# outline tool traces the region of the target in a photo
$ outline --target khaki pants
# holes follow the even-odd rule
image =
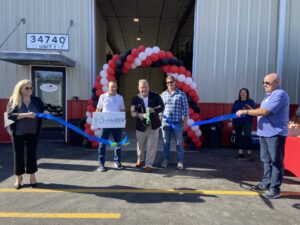
[[[136,132],[137,144],[137,160],[141,163],[144,159],[145,155],[145,151],[147,151],[146,155],[146,159],[145,166],[148,167],[152,167],[153,163],[154,162],[157,150],[158,139],[159,135],[159,128],[155,130],[153,130],[149,127],[148,126],[146,130],[147,131],[143,132],[137,130]]]

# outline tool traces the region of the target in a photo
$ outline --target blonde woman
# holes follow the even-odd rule
[[[31,176],[29,181],[32,188],[36,187],[37,183],[35,175],[38,169],[37,167],[36,152],[38,138],[38,134],[41,126],[41,119],[36,118],[36,113],[40,113],[44,112],[44,104],[41,99],[32,95],[33,89],[33,83],[29,80],[22,80],[17,83],[15,87],[12,95],[9,100],[7,107],[7,118],[14,122],[7,128],[12,138],[13,147],[14,155],[14,171],[16,176],[16,180],[14,185],[16,189],[21,189],[23,177],[22,176],[25,172]],[[26,153],[27,155],[25,164],[24,160],[24,150],[26,144]]]

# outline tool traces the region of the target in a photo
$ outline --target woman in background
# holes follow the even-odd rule
[[[236,137],[235,142],[235,146],[238,150],[238,155],[234,158],[238,158],[240,159],[245,157],[244,152],[246,150],[248,150],[247,154],[249,162],[250,161],[254,160],[253,159],[251,148],[251,134],[253,121],[253,117],[248,115],[234,119],[233,120],[233,129],[234,127]],[[238,110],[243,109],[252,109],[256,107],[256,106],[255,102],[251,99],[250,98],[249,91],[247,88],[243,88],[239,91],[239,95],[238,100],[235,101],[232,108],[232,113],[236,113]]]

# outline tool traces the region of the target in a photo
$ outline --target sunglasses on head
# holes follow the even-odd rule
[[[170,81],[166,82],[166,84],[171,84],[175,82],[173,81]]]

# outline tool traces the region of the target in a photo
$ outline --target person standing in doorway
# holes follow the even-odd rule
[[[264,171],[262,179],[260,183],[252,187],[253,190],[258,191],[263,191],[267,190],[263,195],[264,198],[280,198],[280,188],[284,172],[284,167],[283,163],[284,159],[284,149],[286,137],[288,134],[289,110],[289,96],[284,90],[280,88],[280,79],[276,73],[272,73],[265,76],[263,81],[263,85],[266,93],[265,97],[261,103],[260,108],[256,109],[244,109],[236,112],[236,116],[249,115],[258,117],[258,122],[257,133],[260,138],[260,157],[264,167]]]
[[[10,134],[12,139],[14,155],[14,171],[16,176],[16,180],[14,185],[16,189],[20,189],[22,186],[23,174],[26,173],[31,175],[29,181],[32,188],[37,187],[37,182],[35,174],[38,170],[36,152],[37,150],[38,136],[41,126],[42,118],[36,118],[36,113],[49,113],[46,111],[44,111],[44,105],[43,101],[39,98],[32,95],[33,91],[33,86],[32,81],[24,79],[18,82],[15,87],[12,95],[9,100],[7,107],[7,120],[11,121],[8,127],[8,131]],[[26,163],[24,163],[24,157],[25,145],[26,147]]]
[[[151,173],[157,150],[158,139],[159,135],[159,129],[161,125],[161,122],[159,117],[159,113],[163,112],[164,108],[164,104],[159,94],[154,93],[149,91],[149,85],[147,80],[141,79],[138,83],[139,94],[133,97],[131,103],[131,114],[136,120],[136,127],[137,149],[137,161],[135,165],[137,167],[142,167],[145,156],[145,152],[146,150],[145,169],[146,172]]]
[[[169,165],[170,157],[170,143],[172,132],[174,135],[176,144],[177,154],[177,169],[184,169],[183,160],[184,160],[183,137],[183,127],[187,125],[188,115],[189,110],[188,109],[188,103],[187,98],[184,92],[176,88],[176,84],[174,76],[167,76],[166,80],[167,90],[162,93],[161,96],[165,105],[165,109],[163,115],[167,117],[168,121],[164,118],[162,118],[162,123],[163,149],[163,161],[161,166],[165,168]],[[175,127],[173,127],[167,122],[172,122]]]
[[[117,94],[117,82],[115,81],[109,81],[108,86],[108,91],[100,96],[98,102],[96,110],[96,112],[116,112],[125,111],[125,106],[123,98],[121,95]],[[121,140],[122,129],[120,128],[103,128],[102,134],[101,137],[103,139],[108,139],[111,133],[113,137],[115,142],[120,142]],[[98,171],[103,172],[107,171],[106,167],[105,166],[106,144],[101,143],[99,146],[98,151],[98,156],[99,166]],[[121,150],[120,146],[117,146],[114,150],[114,167],[119,170],[125,169],[124,168],[121,163]]]

